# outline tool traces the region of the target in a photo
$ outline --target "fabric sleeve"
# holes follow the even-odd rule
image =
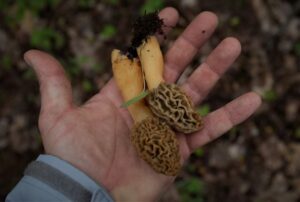
[[[88,201],[95,202],[113,202],[113,200],[105,189],[94,181],[84,173],[66,162],[54,156],[48,155],[40,155],[37,160],[29,164],[24,173],[24,177],[20,181],[8,195],[6,199],[7,202],[22,201],[73,201],[84,202]]]

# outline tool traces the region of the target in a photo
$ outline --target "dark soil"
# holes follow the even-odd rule
[[[127,54],[129,58],[133,58],[138,56],[137,55],[136,48],[140,46],[145,39],[146,41],[148,37],[155,34],[155,33],[162,34],[163,34],[162,26],[164,25],[163,21],[164,20],[159,18],[158,13],[159,12],[154,12],[146,14],[145,14],[137,18],[133,24],[133,35],[130,46],[127,50]]]
[[[133,25],[133,38],[131,42],[131,46],[133,47],[137,47],[141,44],[143,40],[147,39],[148,36],[153,35],[156,33],[164,34],[163,33],[162,28],[163,24],[163,20],[159,18],[158,13],[159,12],[154,12],[152,13],[146,14],[137,18]]]

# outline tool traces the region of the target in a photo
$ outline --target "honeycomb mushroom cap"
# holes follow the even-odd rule
[[[188,96],[182,91],[180,89],[177,85],[171,84],[161,83],[157,88],[153,89],[147,98],[147,101],[152,112],[158,117],[164,120],[171,126],[180,132],[187,133],[191,133],[197,131],[201,129],[203,125],[202,120],[199,114],[195,110]]]
[[[175,134],[167,124],[157,119],[157,118],[152,117],[144,120],[138,123],[134,126],[132,131],[131,140],[137,151],[140,157],[146,161],[156,172],[171,176],[177,175],[181,166],[180,165],[179,145]]]

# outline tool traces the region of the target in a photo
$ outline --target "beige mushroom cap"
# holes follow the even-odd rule
[[[177,175],[179,171],[181,166],[180,164],[179,145],[175,134],[167,124],[154,117],[150,117],[138,123],[133,127],[131,139],[133,144],[138,152],[139,156],[147,162],[155,171],[166,175],[173,176]]]
[[[147,97],[147,101],[152,112],[158,117],[166,121],[168,124],[179,132],[187,133],[191,133],[200,130],[203,126],[202,118],[200,116],[195,110],[188,96],[182,91],[180,89],[177,85],[171,84],[161,83],[157,88],[153,89],[149,96]]]

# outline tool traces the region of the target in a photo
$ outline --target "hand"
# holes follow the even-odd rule
[[[71,86],[60,63],[48,54],[32,49],[25,54],[25,60],[35,71],[40,82],[41,102],[41,110],[39,120],[39,127],[46,153],[56,156],[70,163],[84,172],[107,189],[116,201],[155,201],[175,179],[155,172],[139,157],[130,142],[130,131],[133,122],[126,110],[119,107],[123,101],[113,79],[97,94],[80,107],[73,105]],[[257,94],[252,92],[245,94],[204,117],[204,129],[194,134],[188,135],[178,134],[182,164],[194,150],[215,139],[250,116],[260,106],[261,100]],[[166,54],[165,59],[165,78],[167,82],[175,82],[202,45],[212,34],[217,24],[217,18],[213,13],[203,12],[195,18]],[[241,49],[239,41],[233,38],[225,38],[212,52],[207,58],[193,73],[181,87],[192,99],[195,105],[199,104],[206,96],[217,81],[239,55]],[[159,13],[167,25],[174,26],[179,18],[177,12],[171,8],[166,8]],[[165,28],[167,33],[169,28]]]

